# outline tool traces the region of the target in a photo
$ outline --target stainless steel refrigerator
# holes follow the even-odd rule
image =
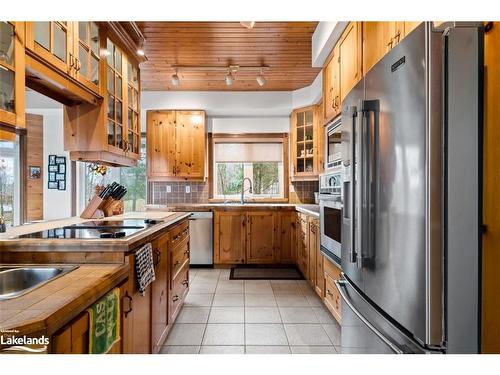
[[[483,32],[480,25],[447,23],[437,26],[423,22],[375,65],[344,99],[342,112],[343,204],[341,259],[343,278],[336,283],[342,298],[342,353],[474,353],[479,351],[480,329],[480,252],[481,208],[482,48]]]

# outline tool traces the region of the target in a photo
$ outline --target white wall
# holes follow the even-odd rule
[[[27,108],[25,112],[43,116],[43,182],[44,186],[43,195],[43,206],[44,220],[71,217],[71,171],[70,166],[69,153],[64,151],[63,137],[63,112],[62,108],[48,108],[41,109]],[[48,155],[53,154],[60,156],[66,156],[66,190],[62,191],[47,188],[48,179]]]

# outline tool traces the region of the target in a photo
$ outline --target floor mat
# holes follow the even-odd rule
[[[259,280],[263,279],[280,280],[296,280],[303,279],[302,275],[295,267],[291,266],[282,266],[278,267],[274,266],[236,266],[231,269],[230,278],[232,280]]]

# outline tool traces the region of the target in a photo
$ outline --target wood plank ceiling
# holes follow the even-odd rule
[[[279,91],[294,90],[310,85],[321,69],[311,67],[311,39],[318,22],[256,22],[253,29],[246,29],[238,22],[136,22],[145,37],[144,49],[148,60],[141,64],[141,74],[142,90],[185,90],[214,91],[258,91],[267,90]],[[175,87],[171,81],[175,65],[192,66],[226,67],[230,65],[247,66],[256,66],[267,65],[270,69],[263,73],[267,81],[261,88],[255,80],[260,71],[238,71],[231,86],[226,86],[224,69],[220,71],[182,68],[177,72],[181,83]]]

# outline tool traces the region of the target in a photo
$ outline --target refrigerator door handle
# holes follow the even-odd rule
[[[378,146],[379,142],[378,136],[379,130],[379,112],[380,105],[379,100],[363,100],[361,111],[361,124],[360,133],[362,134],[360,146],[360,152],[362,163],[362,170],[360,174],[360,190],[359,209],[360,213],[358,217],[360,222],[358,247],[360,244],[360,250],[358,258],[358,267],[361,268],[373,261],[375,252],[375,223],[374,219],[375,215],[374,211],[376,207],[376,198],[378,194],[378,164],[379,150]],[[370,115],[373,111],[373,123],[372,125]]]
[[[357,112],[357,108],[354,106],[350,108],[351,120],[352,127],[351,130],[351,145],[350,178],[351,179],[350,186],[350,202],[351,224],[349,229],[350,241],[350,245],[349,260],[352,264],[357,262],[357,255],[355,237],[355,224],[357,216],[355,210],[355,204],[356,200],[355,195],[355,187],[356,175],[355,177],[356,170],[355,166],[356,162],[356,128],[358,116]]]
[[[405,352],[400,348],[389,338],[385,335],[372,324],[364,317],[362,313],[357,310],[353,303],[349,298],[347,294],[344,289],[346,284],[350,284],[348,280],[344,278],[345,279],[339,279],[334,281],[335,284],[343,300],[359,319],[377,336],[397,354],[405,354]],[[357,292],[355,288],[351,288],[354,290]],[[364,298],[360,295],[359,295],[362,299]]]

